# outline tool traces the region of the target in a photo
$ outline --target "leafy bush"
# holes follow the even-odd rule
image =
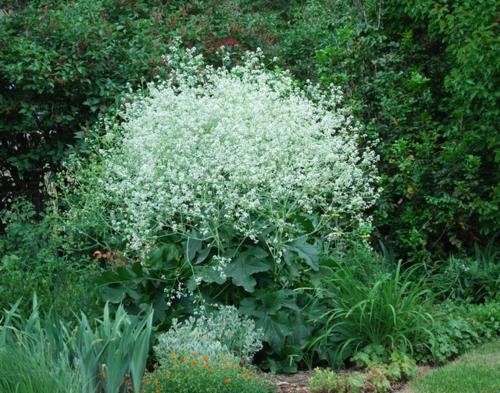
[[[446,263],[438,264],[431,277],[436,291],[440,291],[442,297],[476,303],[498,300],[500,283],[500,265],[499,260],[500,252],[495,249],[495,238],[492,238],[487,247],[482,251],[476,244],[475,257],[450,257]]]
[[[89,264],[90,258],[75,258],[71,260],[67,255],[62,255],[64,251],[69,245],[65,244],[60,229],[60,217],[51,211],[45,213],[37,220],[33,220],[36,214],[32,205],[25,201],[19,200],[13,205],[11,210],[2,212],[1,219],[6,225],[6,233],[0,237],[0,310],[7,308],[17,299],[21,298],[25,299],[20,305],[24,314],[29,311],[29,301],[35,293],[43,299],[42,307],[46,307],[46,311],[50,308],[66,318],[74,318],[73,312],[80,311],[93,315],[101,302],[99,293],[94,282],[98,276],[95,264]]]
[[[288,23],[278,29],[280,62],[300,79],[318,80],[327,85],[333,82],[342,88],[357,117],[365,123],[367,134],[380,141],[376,149],[381,158],[380,164],[383,192],[374,217],[379,236],[404,258],[419,262],[446,255],[451,251],[464,250],[471,251],[475,241],[483,243],[499,231],[498,212],[499,139],[495,120],[498,116],[498,90],[494,86],[497,79],[499,41],[497,33],[496,4],[492,1],[429,1],[399,0],[388,3],[380,0],[356,1],[311,0],[291,7],[282,16]]]
[[[224,355],[235,355],[246,362],[251,362],[253,355],[262,348],[263,331],[255,328],[255,323],[250,319],[240,317],[236,308],[231,306],[220,306],[213,311],[204,313],[196,317],[191,316],[181,323],[174,321],[170,330],[158,336],[158,343],[154,348],[156,356],[159,361],[164,361],[169,359],[172,353],[185,356],[194,352],[200,355],[207,355],[212,358]]]
[[[389,352],[396,350],[412,352],[414,339],[429,323],[432,319],[426,307],[430,297],[429,290],[425,288],[422,282],[415,282],[411,272],[401,272],[401,264],[398,264],[394,271],[379,273],[367,278],[353,266],[337,266],[324,280],[324,286],[319,291],[320,301],[328,305],[328,310],[315,321],[325,326],[314,342],[315,346],[331,348],[329,358],[330,364],[338,364],[367,346],[381,347]]]
[[[194,353],[184,357],[173,354],[166,366],[161,366],[152,373],[146,375],[144,379],[144,393],[151,393],[266,393],[275,391],[272,384],[264,379],[253,371],[240,365],[238,359],[231,356],[224,355],[211,357]]]

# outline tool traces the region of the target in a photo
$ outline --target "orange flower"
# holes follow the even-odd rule
[[[197,362],[196,360],[192,360],[191,363],[192,366],[194,366],[198,363]]]

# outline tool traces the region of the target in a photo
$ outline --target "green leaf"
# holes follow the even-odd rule
[[[301,238],[287,245],[288,250],[295,253],[301,257],[313,270],[318,271],[319,269],[319,251],[315,246],[310,244],[306,242],[305,238]]]
[[[244,252],[238,257],[236,261],[227,266],[225,271],[227,276],[230,277],[235,285],[243,287],[248,292],[253,292],[257,281],[252,276],[253,274],[270,270],[270,266],[266,263],[261,261],[256,257],[247,252]]]
[[[189,237],[186,244],[186,258],[190,263],[194,263],[194,258],[198,252],[202,249],[202,242],[199,238],[193,237]]]

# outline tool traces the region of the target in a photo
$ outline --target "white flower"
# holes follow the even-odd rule
[[[200,66],[200,57],[191,53],[182,61],[174,55],[167,57],[179,67],[166,82],[151,85],[146,97],[138,98],[124,109],[122,116],[126,120],[119,126],[107,126],[106,147],[100,176],[104,177],[94,191],[108,205],[113,206],[114,226],[128,238],[129,249],[139,251],[152,246],[163,229],[182,233],[195,230],[207,238],[216,238],[218,227],[228,224],[243,237],[265,242],[279,259],[281,244],[304,234],[296,216],[315,214],[322,219],[316,223],[315,231],[325,237],[341,224],[344,233],[368,222],[364,212],[373,205],[378,195],[375,165],[377,158],[370,148],[361,149],[357,126],[348,110],[340,107],[341,95],[334,87],[328,95],[310,83],[301,91],[288,74],[266,71],[260,65],[260,54],[249,54],[245,62],[229,70]],[[342,223],[326,217],[342,216]]]

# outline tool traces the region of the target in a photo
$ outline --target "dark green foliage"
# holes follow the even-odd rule
[[[185,317],[193,311],[193,301],[199,300],[200,296],[209,301],[215,301],[238,306],[241,313],[255,319],[257,328],[263,329],[265,346],[262,366],[269,369],[295,372],[300,364],[310,364],[312,353],[305,349],[313,329],[310,325],[310,313],[316,310],[309,307],[312,294],[310,289],[319,283],[319,272],[315,272],[304,258],[292,252],[285,256],[287,262],[278,273],[268,252],[252,243],[244,244],[228,241],[226,251],[229,256],[239,247],[243,250],[238,258],[227,267],[227,277],[223,278],[204,262],[217,252],[211,245],[191,239],[187,241],[180,241],[170,238],[168,242],[150,252],[143,264],[133,260],[123,260],[121,266],[115,263],[120,260],[111,255],[102,258],[108,268],[101,276],[100,283],[105,287],[104,292],[105,299],[114,303],[123,303],[134,313],[153,305],[156,323],[168,328],[172,319]],[[295,276],[286,272],[286,268],[303,274]],[[309,258],[319,264],[318,256],[313,253]],[[199,284],[195,284],[195,277],[203,278]],[[298,288],[307,287],[309,291]]]
[[[279,48],[283,64],[300,78],[316,79],[325,84],[333,83],[342,87],[349,101],[365,124],[368,135],[380,141],[378,148],[384,192],[375,215],[380,237],[402,256],[418,261],[434,258],[461,249],[470,250],[476,241],[484,242],[500,230],[498,222],[500,157],[498,126],[498,71],[499,67],[498,10],[496,1],[422,1],[400,0],[389,3],[377,0],[348,2],[340,0],[320,1],[311,0],[289,8],[287,15],[290,23],[281,35]]]
[[[0,237],[0,312],[18,299],[23,298],[23,310],[27,311],[26,307],[35,292],[44,302],[43,307],[52,308],[65,317],[72,318],[73,312],[81,310],[92,314],[100,302],[100,297],[93,282],[97,278],[95,266],[89,257],[78,260],[69,260],[64,254],[63,236],[60,231],[60,219],[58,215],[47,212],[37,221],[32,220],[35,214],[32,204],[18,200],[12,210],[2,215],[2,219],[6,224],[6,234]]]
[[[476,246],[476,257],[465,258],[450,257],[447,262],[438,264],[436,270],[432,272],[431,279],[436,292],[440,293],[441,297],[457,300],[465,300],[476,304],[494,300],[499,298],[500,278],[500,265],[498,255],[498,251],[491,252],[491,248],[487,248],[484,252],[479,250]]]
[[[78,137],[87,132],[99,113],[115,102],[128,85],[136,87],[166,74],[163,57],[174,37],[180,37],[184,45],[198,47],[215,62],[214,52],[223,45],[237,51],[254,47],[263,42],[272,43],[273,39],[263,26],[273,16],[241,15],[238,3],[213,1],[173,1],[84,0],[73,2],[58,0],[37,0],[28,2],[20,1],[5,9],[5,15],[0,14],[0,191],[2,206],[18,195],[25,195],[36,204],[39,211],[45,192],[45,177],[56,169],[68,144],[73,144]]]

